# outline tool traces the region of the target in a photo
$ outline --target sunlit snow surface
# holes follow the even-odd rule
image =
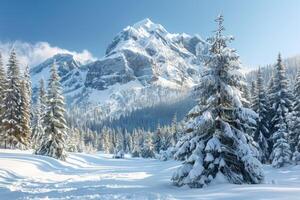
[[[174,170],[180,163],[173,161],[162,161],[151,159],[128,158],[124,159],[111,159],[110,155],[100,153],[92,155],[80,153],[71,153],[65,163],[51,158],[32,155],[30,151],[4,150],[0,150],[0,200],[15,199],[76,199],[80,200],[91,199],[109,200],[114,199],[122,200],[133,199],[139,200],[166,199],[170,200],[177,199],[220,200],[296,200],[300,199],[300,166],[291,166],[279,169],[274,169],[269,166],[265,166],[266,179],[265,184],[255,185],[245,185],[215,184],[203,189],[190,189],[186,187],[179,188],[171,184],[170,179],[171,175]]]

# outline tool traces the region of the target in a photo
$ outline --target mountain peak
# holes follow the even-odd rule
[[[151,26],[156,25],[148,18],[146,18],[136,23],[131,27],[135,28],[146,27],[150,28]]]
[[[145,30],[146,32],[157,31],[167,33],[167,32],[164,27],[160,24],[157,24],[153,22],[148,18],[146,18],[134,24],[132,27],[133,28],[138,31],[141,32],[141,30]]]
[[[67,53],[59,53],[55,54],[52,58],[54,59],[61,58],[71,58],[72,60],[73,56],[74,55]]]
[[[53,63],[55,62],[56,66],[57,65],[61,75],[65,74],[66,72],[71,70],[75,68],[77,68],[82,64],[78,61],[76,61],[73,55],[68,53],[58,53],[36,66],[31,69],[30,72],[32,75],[35,74],[42,72],[45,69],[50,69]],[[62,70],[65,73],[61,73]]]

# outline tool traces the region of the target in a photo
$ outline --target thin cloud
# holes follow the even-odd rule
[[[4,63],[6,63],[8,59],[10,51],[14,48],[17,54],[20,65],[23,66],[29,65],[31,67],[35,66],[41,63],[47,59],[59,53],[65,53],[72,54],[76,60],[82,63],[83,64],[96,60],[96,59],[88,50],[84,50],[80,52],[71,51],[54,46],[51,46],[49,43],[45,42],[38,42],[34,44],[29,43],[20,41],[10,42],[1,42],[0,40],[0,51],[3,57]]]

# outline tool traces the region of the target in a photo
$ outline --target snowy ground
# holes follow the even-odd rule
[[[171,185],[170,178],[172,173],[179,163],[174,161],[169,161],[165,162],[151,159],[138,159],[128,158],[121,160],[111,159],[111,155],[101,154],[92,155],[77,153],[71,153],[66,162],[61,162],[51,158],[33,155],[29,152],[25,152],[14,150],[0,150],[0,200],[13,199],[77,199],[81,200],[90,199],[101,199],[99,200],[114,199],[122,200],[129,199],[145,200],[160,199],[182,199],[213,200],[259,200],[300,200],[300,166],[292,166],[280,169],[273,169],[269,166],[265,166],[266,180],[266,184],[254,185],[237,185],[225,184],[213,185],[203,189],[190,189],[186,187],[178,188]]]

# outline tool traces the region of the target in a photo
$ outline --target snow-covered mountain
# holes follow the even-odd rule
[[[37,66],[32,68],[30,72],[31,73],[33,89],[34,94],[35,96],[39,85],[39,81],[43,78],[46,83],[46,85],[50,74],[51,65],[55,62],[58,67],[58,72],[61,78],[61,81],[64,87],[64,92],[66,97],[67,96],[68,98],[69,93],[70,93],[79,89],[83,87],[84,86],[85,76],[85,71],[80,62],[75,60],[75,58],[70,54],[58,54],[54,56],[53,56]]]
[[[162,25],[154,23],[148,19],[146,19],[127,27],[116,36],[106,50],[106,55],[101,59],[94,62],[83,65],[70,54],[58,54],[37,66],[32,68],[31,73],[34,91],[36,91],[40,78],[48,79],[50,67],[54,61],[56,61],[66,97],[69,107],[76,105],[78,107],[93,110],[97,109],[103,116],[112,116],[119,115],[125,112],[153,105],[164,102],[173,102],[186,97],[193,85],[198,82],[200,67],[201,65],[196,56],[198,49],[203,49],[205,43],[197,36],[192,36],[185,34],[174,34],[168,33]]]

